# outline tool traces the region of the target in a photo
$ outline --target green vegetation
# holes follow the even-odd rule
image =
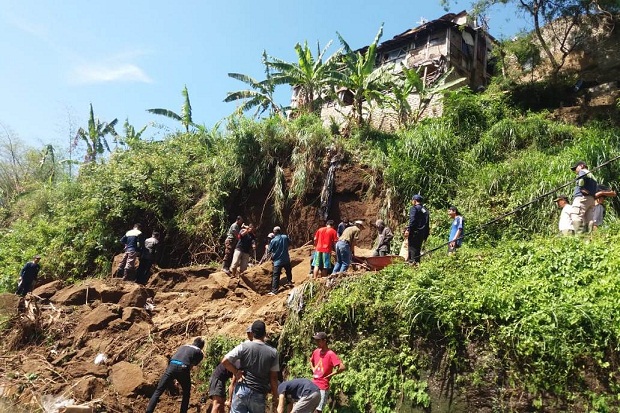
[[[436,406],[452,393],[468,391],[470,397],[481,397],[485,391],[493,391],[495,398],[488,407],[501,412],[511,396],[523,398],[527,411],[554,407],[562,411],[616,411],[618,404],[616,396],[620,383],[616,367],[620,342],[619,310],[620,288],[616,275],[620,269],[618,225],[610,231],[592,239],[535,237],[528,241],[505,241],[501,247],[475,248],[464,247],[456,257],[437,254],[416,269],[394,266],[379,273],[344,280],[329,291],[317,284],[306,292],[304,315],[291,314],[282,335],[281,346],[286,354],[295,354],[288,363],[293,375],[307,375],[307,356],[313,348],[309,339],[314,331],[326,331],[332,335],[331,347],[344,358],[348,371],[333,378],[332,388],[348,395],[348,408],[339,411],[365,411],[392,412],[404,402],[419,407]],[[448,383],[454,388],[439,389]]]
[[[69,281],[109,274],[113,254],[120,252],[119,236],[135,222],[163,232],[168,267],[209,262],[217,257],[221,235],[235,214],[257,207],[286,228],[292,208],[319,204],[314,196],[324,176],[328,148],[338,148],[345,162],[360,164],[367,173],[368,194],[384,198],[379,215],[389,217],[394,230],[406,220],[407,201],[414,192],[423,194],[432,213],[429,247],[444,244],[450,223],[445,214],[448,205],[456,205],[466,218],[468,238],[456,258],[437,251],[417,269],[397,265],[379,273],[342,280],[333,289],[318,283],[305,284],[305,309],[290,314],[278,343],[292,375],[307,375],[311,332],[324,329],[333,335],[332,347],[341,354],[349,370],[332,381],[343,411],[360,412],[422,411],[451,401],[452,395],[478,400],[493,411],[618,411],[619,301],[620,297],[617,204],[608,207],[605,226],[597,235],[580,238],[557,238],[557,209],[548,196],[494,224],[487,222],[558,188],[559,193],[570,194],[573,175],[567,166],[579,158],[593,167],[618,155],[620,129],[604,121],[579,127],[553,121],[547,112],[530,112],[529,95],[558,99],[561,82],[506,86],[507,81],[496,81],[484,93],[474,94],[463,89],[444,93],[444,109],[441,118],[419,120],[422,109],[405,106],[402,97],[414,88],[430,100],[444,86],[420,87],[418,74],[404,69],[397,80],[386,70],[375,70],[373,54],[382,33],[381,28],[365,54],[351,50],[341,37],[342,51],[324,61],[325,48],[314,57],[306,43],[296,45],[298,61],[290,64],[263,54],[267,80],[261,81],[236,73],[229,74],[252,88],[227,95],[227,101],[243,100],[241,111],[252,108],[271,115],[255,121],[235,114],[211,130],[194,122],[186,87],[181,115],[162,108],[150,111],[179,120],[182,130],[149,142],[126,121],[124,138],[113,130],[116,121],[102,124],[90,111],[89,129],[80,129],[77,141],[87,143],[86,158],[75,177],[68,169],[74,161],[59,161],[50,144],[42,152],[23,148],[6,127],[0,141],[0,291],[13,291],[19,269],[34,253],[42,254],[42,277]],[[333,99],[332,91],[344,86],[354,94],[353,122],[342,135],[338,126],[327,128],[315,113],[317,98]],[[372,129],[364,116],[361,101],[396,110],[402,128],[393,134]],[[274,86],[287,83],[300,88],[300,104],[291,120],[284,117],[282,108],[273,101]],[[203,381],[234,342],[220,336],[208,343]],[[601,183],[615,183],[620,176],[620,161],[593,173]],[[536,54],[522,42],[513,49],[525,59]],[[114,136],[119,146],[108,154],[107,134]],[[391,89],[395,97],[391,101],[384,92]]]

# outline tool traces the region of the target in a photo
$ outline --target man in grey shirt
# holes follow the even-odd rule
[[[267,393],[271,392],[274,401],[278,399],[277,389],[278,385],[279,359],[277,351],[265,343],[266,329],[265,323],[257,319],[252,325],[251,330],[255,340],[243,342],[224,356],[222,363],[233,374],[237,381],[234,392],[231,409],[231,413],[265,413],[265,398]],[[240,361],[240,369],[234,366],[235,361]]]

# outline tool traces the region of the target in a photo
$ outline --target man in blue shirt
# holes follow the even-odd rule
[[[572,206],[573,206],[572,219],[575,233],[580,233],[588,232],[590,221],[592,221],[595,203],[595,195],[597,191],[597,183],[587,167],[585,161],[579,161],[570,167],[577,176],[575,189],[573,194],[574,196]]]
[[[277,294],[279,287],[279,280],[282,269],[284,268],[285,270],[287,281],[285,286],[293,286],[292,275],[292,270],[288,248],[289,250],[290,241],[287,235],[283,234],[280,227],[276,226],[273,230],[274,236],[269,245],[269,253],[271,254],[273,262],[273,267],[271,291],[268,295],[273,295]]]

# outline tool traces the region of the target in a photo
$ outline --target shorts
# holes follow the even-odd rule
[[[325,269],[328,270],[332,268],[331,257],[331,253],[321,252],[315,252],[314,257],[312,262],[312,266],[316,268],[317,267],[321,269]]]
[[[224,382],[217,378],[213,378],[210,380],[209,389],[209,395],[208,393],[209,398],[213,397],[214,396],[218,396],[224,399],[226,398],[226,387]]]
[[[321,388],[320,392],[321,398],[319,403],[317,407],[316,406],[316,410],[321,411],[323,410],[327,403],[329,394],[329,390],[322,390]]]

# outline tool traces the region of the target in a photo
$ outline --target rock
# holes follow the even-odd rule
[[[114,280],[120,282],[115,285],[105,285],[99,286],[98,291],[99,297],[102,302],[118,303],[121,299],[127,292],[125,288],[124,283],[119,280]]]
[[[67,373],[68,377],[77,378],[82,377],[90,375],[101,378],[106,378],[108,375],[108,367],[103,364],[96,365],[93,358],[92,362],[85,361],[79,362],[71,362],[66,364],[63,368]]]
[[[120,309],[117,305],[104,303],[95,308],[80,321],[75,330],[77,332],[76,336],[82,336],[84,333],[96,331],[104,329],[114,320],[120,318]]]
[[[33,294],[42,298],[48,299],[58,292],[63,287],[63,282],[59,280],[56,280],[45,284],[38,287],[33,290]]]
[[[51,302],[68,306],[77,305],[85,305],[87,302],[87,294],[89,295],[88,299],[93,300],[98,298],[98,293],[88,285],[84,284],[79,284],[64,289],[58,292],[51,297]]]
[[[2,293],[0,296],[0,315],[8,317],[14,316],[18,313],[18,309],[20,297],[14,294],[8,293]]]
[[[250,268],[240,275],[241,280],[252,290],[259,294],[264,295],[271,291],[271,283],[273,268],[273,264],[271,262]],[[291,266],[294,267],[304,261],[302,258],[295,258],[291,257]],[[280,287],[286,282],[286,274],[283,269],[280,278]]]
[[[118,302],[118,305],[122,307],[136,307],[143,308],[146,303],[148,297],[147,290],[141,286],[137,284],[133,284],[128,287],[129,291],[124,295],[121,298]]]
[[[139,389],[145,385],[144,377],[141,368],[134,364],[125,361],[121,361],[112,367],[110,375],[110,381],[119,394],[126,397],[138,393]]]
[[[122,320],[128,322],[133,323],[137,321],[149,320],[150,318],[149,314],[143,308],[133,307],[126,307],[122,309],[122,317],[121,315]]]

